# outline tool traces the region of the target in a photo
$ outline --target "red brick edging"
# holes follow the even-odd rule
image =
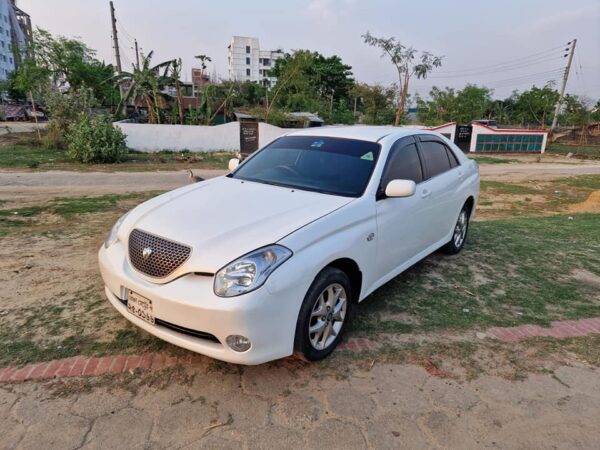
[[[192,365],[199,364],[203,356],[192,354],[182,357],[176,357],[159,353],[152,353],[143,355],[123,355],[99,357],[87,357],[81,356],[45,362],[29,364],[21,368],[15,367],[0,368],[0,382],[16,382],[32,380],[47,380],[55,378],[86,376],[99,376],[107,374],[117,374],[137,369],[144,370],[158,370],[179,365]],[[368,350],[376,350],[382,346],[370,340],[359,338],[353,338],[340,344],[339,349],[357,352]]]
[[[563,338],[584,336],[593,333],[600,333],[600,317],[575,320],[554,321],[549,328],[545,328],[534,325],[524,325],[506,328],[496,327],[488,329],[486,334],[505,342],[517,342],[522,339],[534,337],[544,337]]]

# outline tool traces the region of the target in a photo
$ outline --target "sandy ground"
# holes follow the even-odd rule
[[[46,384],[0,385],[0,449],[131,448],[406,448],[508,448],[512,449],[595,448],[600,440],[600,369],[562,366],[552,374],[530,375],[522,382],[485,375],[471,381],[460,382],[432,376],[418,366],[393,364],[354,368],[344,374],[291,360],[251,368],[217,365],[206,357],[206,367],[145,379],[135,374],[123,379],[83,382],[75,380]],[[96,252],[107,229],[115,218],[115,212],[92,214],[76,223],[54,216],[42,217],[43,231],[26,238],[5,236],[0,247],[0,314],[14,314],[15,323],[33,318],[21,316],[26,308],[44,308],[58,301],[73,324],[65,333],[89,335],[98,340],[111,339],[126,323],[101,297],[101,285],[96,264]],[[45,201],[59,196],[166,190],[187,184],[187,174],[182,171],[148,173],[0,172],[0,199],[11,204]],[[600,164],[587,163],[574,165],[542,164],[480,165],[483,178],[503,181],[560,178],[573,175],[600,174]],[[104,320],[94,320],[94,330],[78,323],[68,307],[82,295],[98,296],[99,303],[93,313]],[[217,176],[220,171],[198,172],[203,177]],[[39,338],[53,339],[41,330]]]

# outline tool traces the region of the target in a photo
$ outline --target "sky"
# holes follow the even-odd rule
[[[432,86],[462,88],[467,82],[492,87],[496,98],[505,98],[515,89],[524,90],[535,84],[542,87],[549,79],[560,83],[567,58],[563,57],[567,42],[577,39],[574,61],[567,86],[567,93],[583,95],[595,100],[600,98],[600,0],[505,0],[501,1],[429,0],[412,1],[390,0],[169,0],[114,0],[117,18],[123,68],[130,68],[135,58],[133,38],[137,39],[143,54],[154,49],[154,62],[182,57],[184,65],[183,78],[189,80],[191,68],[195,65],[194,55],[206,54],[212,57],[214,63],[208,67],[224,79],[227,75],[227,46],[233,35],[258,37],[262,49],[311,49],[327,56],[337,54],[351,67],[356,81],[389,85],[397,80],[397,73],[389,61],[383,58],[378,50],[364,44],[361,35],[368,31],[379,37],[395,37],[405,45],[443,56],[443,65],[424,80],[411,81],[410,92],[426,96]],[[97,51],[97,58],[114,63],[108,0],[17,0],[18,6],[31,15],[33,24],[59,35],[80,38]]]

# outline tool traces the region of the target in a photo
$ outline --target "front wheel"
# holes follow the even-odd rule
[[[457,221],[455,225],[453,234],[451,240],[441,249],[446,253],[451,254],[455,254],[461,251],[464,245],[467,236],[469,225],[469,219],[470,213],[469,209],[467,205],[465,205],[460,212]]]
[[[295,340],[295,350],[301,354],[306,360],[313,361],[320,360],[331,354],[339,342],[348,320],[352,304],[352,294],[350,280],[344,272],[336,268],[328,267],[319,273],[309,289],[302,304],[297,322]]]

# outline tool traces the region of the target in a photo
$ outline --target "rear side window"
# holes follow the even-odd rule
[[[451,169],[460,165],[456,156],[453,151],[446,147],[446,149],[450,163]]]
[[[384,187],[390,181],[396,179],[401,179],[412,180],[416,183],[423,181],[423,175],[420,161],[416,145],[414,144],[410,144],[394,151],[390,158],[384,179]]]
[[[428,173],[428,177],[430,178],[450,170],[451,166],[447,152],[446,147],[440,143],[433,141],[427,141],[425,142],[421,142],[422,153]]]

